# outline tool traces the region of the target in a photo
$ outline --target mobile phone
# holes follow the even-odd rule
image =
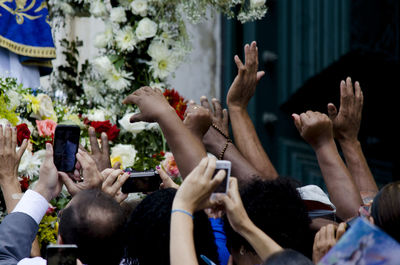
[[[48,245],[46,251],[47,249],[46,255],[47,265],[76,265],[77,263],[77,245],[73,244],[69,244],[63,245],[53,244],[55,245]]]
[[[214,193],[226,193],[228,190],[229,184],[228,180],[230,176],[231,170],[231,162],[227,160],[217,160],[216,163],[216,168],[214,172],[213,177],[214,179],[215,175],[220,171],[218,170],[225,170],[226,176],[222,182],[214,191]]]
[[[148,170],[150,171],[135,171],[131,172],[129,177],[125,182],[120,190],[124,193],[141,192],[149,192],[153,191],[158,190],[160,185],[162,181],[157,171],[153,170]]]
[[[54,154],[54,163],[58,171],[67,172],[73,172],[75,168],[76,160],[76,154],[78,150],[80,137],[80,127],[75,125],[57,125],[55,131],[53,152]]]

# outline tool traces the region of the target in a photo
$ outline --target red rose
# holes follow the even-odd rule
[[[92,121],[90,124],[90,126],[94,127],[95,131],[98,133],[106,132],[110,130],[112,126],[112,125],[109,120],[105,121]]]
[[[109,142],[110,141],[114,141],[113,140],[118,137],[120,130],[121,129],[118,129],[116,125],[113,125],[106,133],[108,137]]]
[[[27,125],[28,124],[23,123],[21,124],[16,126],[17,130],[17,139],[18,145],[19,147],[22,143],[24,139],[29,139],[31,134],[31,133]]]
[[[22,192],[25,192],[29,187],[29,178],[25,176],[24,175],[20,181],[19,181],[20,183]]]

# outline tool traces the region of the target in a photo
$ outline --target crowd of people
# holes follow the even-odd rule
[[[183,180],[180,186],[174,183],[162,168],[156,167],[162,180],[160,189],[149,194],[133,207],[126,206],[126,196],[120,189],[130,174],[111,166],[107,136],[102,134],[100,145],[93,129],[89,130],[91,153],[80,148],[76,155],[77,165],[73,174],[58,172],[53,161],[52,144],[46,143],[46,157],[40,169],[38,185],[22,194],[17,177],[19,161],[27,146],[27,141],[17,150],[16,129],[10,127],[0,128],[0,184],[9,214],[0,225],[0,264],[47,264],[45,259],[31,255],[33,242],[40,222],[48,207],[48,202],[59,194],[64,184],[73,197],[67,207],[60,212],[58,243],[78,245],[78,262],[84,264],[169,264],[173,265],[204,264],[317,264],[347,231],[346,222],[361,215],[400,243],[400,182],[389,183],[379,190],[370,171],[358,140],[363,104],[363,94],[359,83],[348,78],[340,83],[340,106],[328,103],[327,114],[311,111],[292,115],[295,126],[304,140],[314,149],[329,196],[311,185],[304,186],[293,179],[280,176],[262,146],[246,108],[265,72],[258,71],[258,48],[255,42],[244,46],[244,63],[235,55],[238,73],[227,94],[227,111],[217,99],[200,98],[200,105],[190,100],[183,122],[169,104],[159,89],[144,86],[131,94],[120,104],[136,104],[141,111],[130,118],[131,122],[145,121],[158,123],[174,156]],[[231,160],[231,176],[226,176],[226,171],[220,170],[214,175],[217,160]],[[229,189],[225,193],[214,193],[215,188],[227,177]],[[326,216],[311,216],[310,210],[324,210],[328,207],[334,214]],[[313,200],[306,196],[309,192],[324,199]],[[337,142],[343,152],[344,162],[338,151]],[[234,136],[229,136],[229,124]]]

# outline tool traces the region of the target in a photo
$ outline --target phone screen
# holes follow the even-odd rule
[[[55,132],[54,143],[54,162],[58,171],[68,172],[72,172],[74,170],[76,162],[76,154],[78,150],[79,144],[80,134],[80,130],[79,126],[69,125],[57,125]]]
[[[161,179],[159,175],[153,172],[152,173],[144,172],[133,172],[135,173],[131,173],[130,177],[126,180],[121,189],[123,193],[142,192],[149,192],[153,191],[158,190],[161,183]]]
[[[223,168],[221,169],[217,169],[215,170],[212,178],[216,177],[215,176],[219,171],[220,170],[224,170],[226,175],[226,176],[222,182],[217,187],[214,191],[214,193],[225,193],[227,189],[227,181],[229,176],[228,175],[228,169]]]
[[[77,263],[77,246],[75,245],[51,245],[47,247],[47,265],[76,265]]]

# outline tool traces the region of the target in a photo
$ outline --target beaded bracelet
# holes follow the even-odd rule
[[[213,123],[212,122],[212,127],[215,129],[222,135],[227,139],[230,139],[230,137],[223,132],[218,126]]]
[[[190,213],[187,211],[180,209],[173,209],[171,212],[172,215],[173,213],[178,212],[183,213],[189,216],[193,219],[194,219],[194,216]]]
[[[223,149],[219,155],[218,158],[218,160],[222,160],[224,156],[224,154],[228,147],[229,143],[233,142],[229,139],[227,139],[226,143]]]

